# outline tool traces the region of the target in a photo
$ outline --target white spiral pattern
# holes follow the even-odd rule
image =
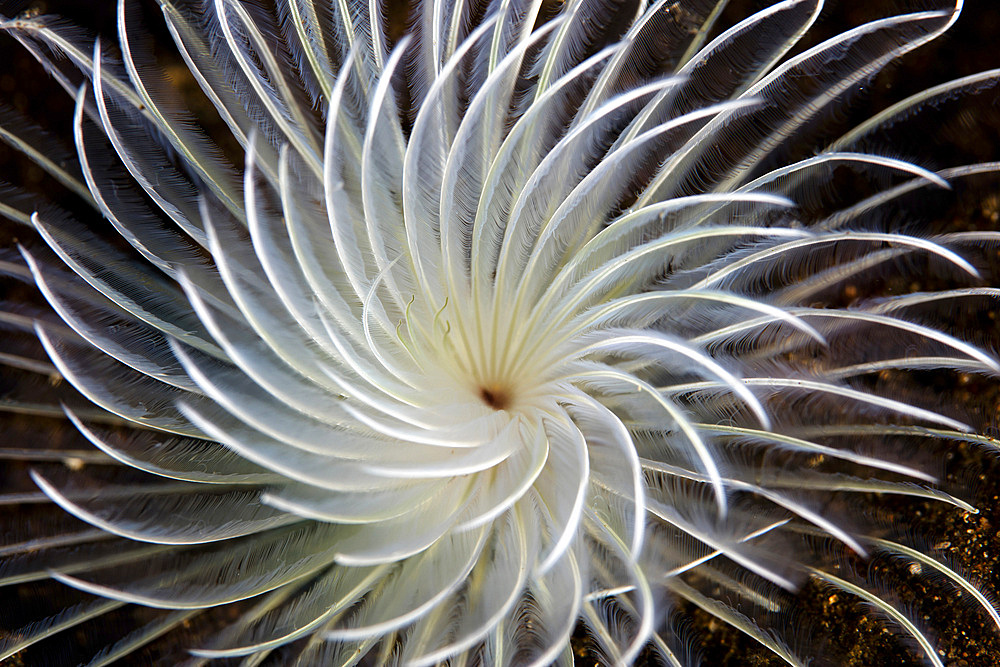
[[[713,3],[498,0],[494,2],[426,1],[411,10],[404,38],[378,3],[281,0],[274,10],[239,0],[192,3],[158,0],[177,49],[246,157],[234,168],[161,83],[144,48],[132,1],[119,3],[119,58],[41,16],[3,20],[2,28],[31,47],[62,84],[77,93],[76,168],[42,164],[112,224],[127,245],[105,240],[95,225],[42,206],[29,220],[51,250],[22,249],[32,279],[64,324],[38,317],[33,326],[57,372],[100,410],[65,407],[77,429],[107,457],[77,473],[33,468],[32,479],[53,504],[115,538],[84,540],[82,549],[42,548],[26,568],[106,599],[177,611],[122,644],[131,651],[206,609],[235,604],[235,620],[191,653],[201,658],[264,656],[289,643],[299,664],[354,662],[572,664],[571,636],[579,623],[608,664],[631,664],[644,648],[675,662],[677,648],[661,628],[665,601],[684,598],[753,636],[794,665],[801,660],[775,635],[715,598],[743,596],[765,607],[809,576],[863,597],[864,590],[815,566],[804,544],[839,543],[860,554],[897,544],[846,528],[820,501],[835,492],[898,493],[970,506],[932,486],[933,476],[893,453],[854,443],[926,436],[974,441],[971,428],[946,409],[854,381],[868,373],[936,368],[1000,373],[995,357],[919,315],[927,303],[997,297],[981,278],[968,247],[998,241],[989,234],[914,235],[885,214],[907,195],[998,170],[992,163],[934,172],[878,149],[870,139],[925,106],[994,90],[999,75],[991,71],[916,95],[801,159],[794,146],[814,140],[816,124],[890,61],[948,30],[962,7],[948,6],[877,20],[786,58],[821,13],[819,0],[786,0],[720,32]],[[815,307],[823,295],[916,255],[956,278],[949,290],[861,301],[849,308]],[[91,607],[23,632],[5,646],[8,654],[94,615]],[[848,169],[873,187],[866,199],[828,186],[836,169]],[[932,663],[939,661],[931,643],[904,615],[900,622]],[[844,342],[867,335],[883,340],[869,355]]]

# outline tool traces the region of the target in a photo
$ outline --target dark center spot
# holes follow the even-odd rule
[[[508,394],[505,390],[495,387],[482,387],[480,390],[480,397],[487,405],[496,410],[503,410],[507,409],[510,403],[510,398]]]

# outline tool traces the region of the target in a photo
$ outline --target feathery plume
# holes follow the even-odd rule
[[[26,375],[71,384],[41,393],[38,379],[3,404],[11,415],[66,419],[81,435],[73,446],[8,443],[4,457],[18,462],[1,503],[19,507],[4,523],[0,581],[8,591],[75,590],[65,610],[25,620],[0,641],[7,658],[43,642],[134,613],[140,619],[94,653],[92,664],[106,664],[154,647],[195,664],[225,657],[277,664],[573,664],[575,645],[603,664],[694,661],[681,617],[695,607],[744,633],[793,666],[809,661],[809,648],[791,618],[792,593],[809,581],[869,605],[926,662],[941,665],[935,641],[910,607],[849,562],[884,554],[929,573],[1000,630],[998,608],[970,578],[918,539],[877,525],[857,510],[901,496],[977,510],[943,481],[933,459],[949,444],[995,449],[979,421],[926,388],[927,371],[997,380],[996,341],[948,318],[996,302],[988,260],[1000,240],[998,232],[939,230],[919,223],[923,201],[997,179],[997,162],[943,166],[891,137],[912,129],[916,111],[996,98],[1000,71],[988,71],[918,93],[848,130],[831,134],[853,96],[889,63],[946,32],[959,16],[962,2],[921,2],[806,48],[798,46],[824,9],[820,0],[785,0],[727,27],[718,23],[725,1],[530,0],[428,1],[401,7],[375,2],[156,0],[174,47],[224,130],[210,135],[163,78],[148,46],[140,3],[119,0],[117,41],[92,38],[53,17],[29,14],[0,20],[76,101],[71,148],[4,110],[0,135],[73,193],[75,210],[13,194],[0,211],[45,243],[20,240],[0,257],[3,274],[42,295],[4,301],[0,321],[13,342],[0,361]],[[922,272],[938,277],[924,288],[907,287]]]

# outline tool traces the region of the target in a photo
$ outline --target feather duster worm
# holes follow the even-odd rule
[[[151,653],[195,664],[226,658],[252,664],[571,664],[576,646],[604,664],[693,661],[684,618],[694,607],[732,626],[795,666],[811,658],[790,594],[808,582],[859,600],[902,636],[914,658],[941,665],[935,641],[912,606],[851,562],[885,553],[968,599],[982,621],[1000,627],[998,609],[971,579],[905,528],[880,526],[857,510],[900,497],[976,509],[944,485],[935,458],[948,447],[993,448],[975,416],[935,397],[926,373],[940,371],[996,382],[995,341],[947,317],[992,303],[996,232],[931,228],[920,218],[930,197],[997,180],[998,163],[929,166],[910,143],[915,115],[997,97],[998,71],[985,72],[920,92],[845,132],[832,133],[852,96],[890,62],[947,31],[962,3],[919,3],[806,48],[799,45],[823,10],[820,0],[786,0],[725,27],[716,0],[423,2],[405,8],[365,2],[156,0],[175,48],[223,130],[209,136],[163,80],[145,42],[140,5],[120,1],[117,44],[93,40],[53,17],[26,14],[1,21],[75,100],[72,149],[4,110],[2,136],[73,193],[73,211],[8,191],[2,213],[23,226],[0,267],[19,290],[3,304],[4,364],[28,377],[5,400],[4,411],[28,420],[24,446],[7,441],[5,483],[0,575],[7,599],[26,606],[1,640],[2,656],[22,656],[61,637],[98,665]],[[47,442],[37,422],[62,417],[81,434],[70,448]],[[31,614],[42,595],[68,601],[59,612]]]

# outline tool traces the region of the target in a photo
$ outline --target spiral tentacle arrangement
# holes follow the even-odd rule
[[[243,657],[283,664],[572,664],[577,641],[607,664],[683,660],[685,640],[667,626],[668,613],[695,606],[746,633],[793,665],[808,659],[772,620],[810,578],[872,606],[929,662],[941,663],[931,638],[873,585],[828,565],[827,552],[890,553],[944,574],[993,623],[998,611],[971,581],[930,553],[851,521],[853,503],[897,495],[975,508],[937,485],[937,471],[906,452],[926,441],[992,447],[960,411],[927,395],[911,378],[931,368],[995,378],[1000,370],[990,342],[951,328],[940,314],[996,299],[981,257],[999,241],[995,232],[931,232],[915,224],[912,204],[997,175],[996,163],[940,167],[883,139],[930,109],[996,93],[997,71],[942,84],[830,138],[827,122],[885,65],[947,31],[962,7],[947,4],[875,20],[805,49],[798,45],[823,10],[820,0],[786,0],[727,27],[717,23],[724,2],[569,0],[430,1],[393,9],[376,2],[157,0],[176,50],[227,136],[206,134],[150,58],[139,3],[120,0],[117,40],[93,40],[49,16],[3,18],[2,28],[29,48],[76,102],[71,147],[5,116],[5,138],[76,195],[83,214],[13,197],[2,212],[44,240],[12,247],[1,259],[4,275],[38,289],[47,307],[5,302],[2,324],[19,346],[3,362],[72,385],[46,408],[11,398],[8,412],[65,417],[87,442],[68,454],[41,446],[18,456],[31,480],[20,492],[42,520],[6,520],[0,582],[14,588],[51,578],[81,592],[81,603],[10,632],[0,645],[6,656],[135,604],[158,611],[94,658],[102,665],[187,628],[194,638],[172,648],[193,661]],[[866,295],[835,305],[843,287],[924,271],[944,276],[941,289]],[[903,380],[894,388],[877,381],[884,373]]]

